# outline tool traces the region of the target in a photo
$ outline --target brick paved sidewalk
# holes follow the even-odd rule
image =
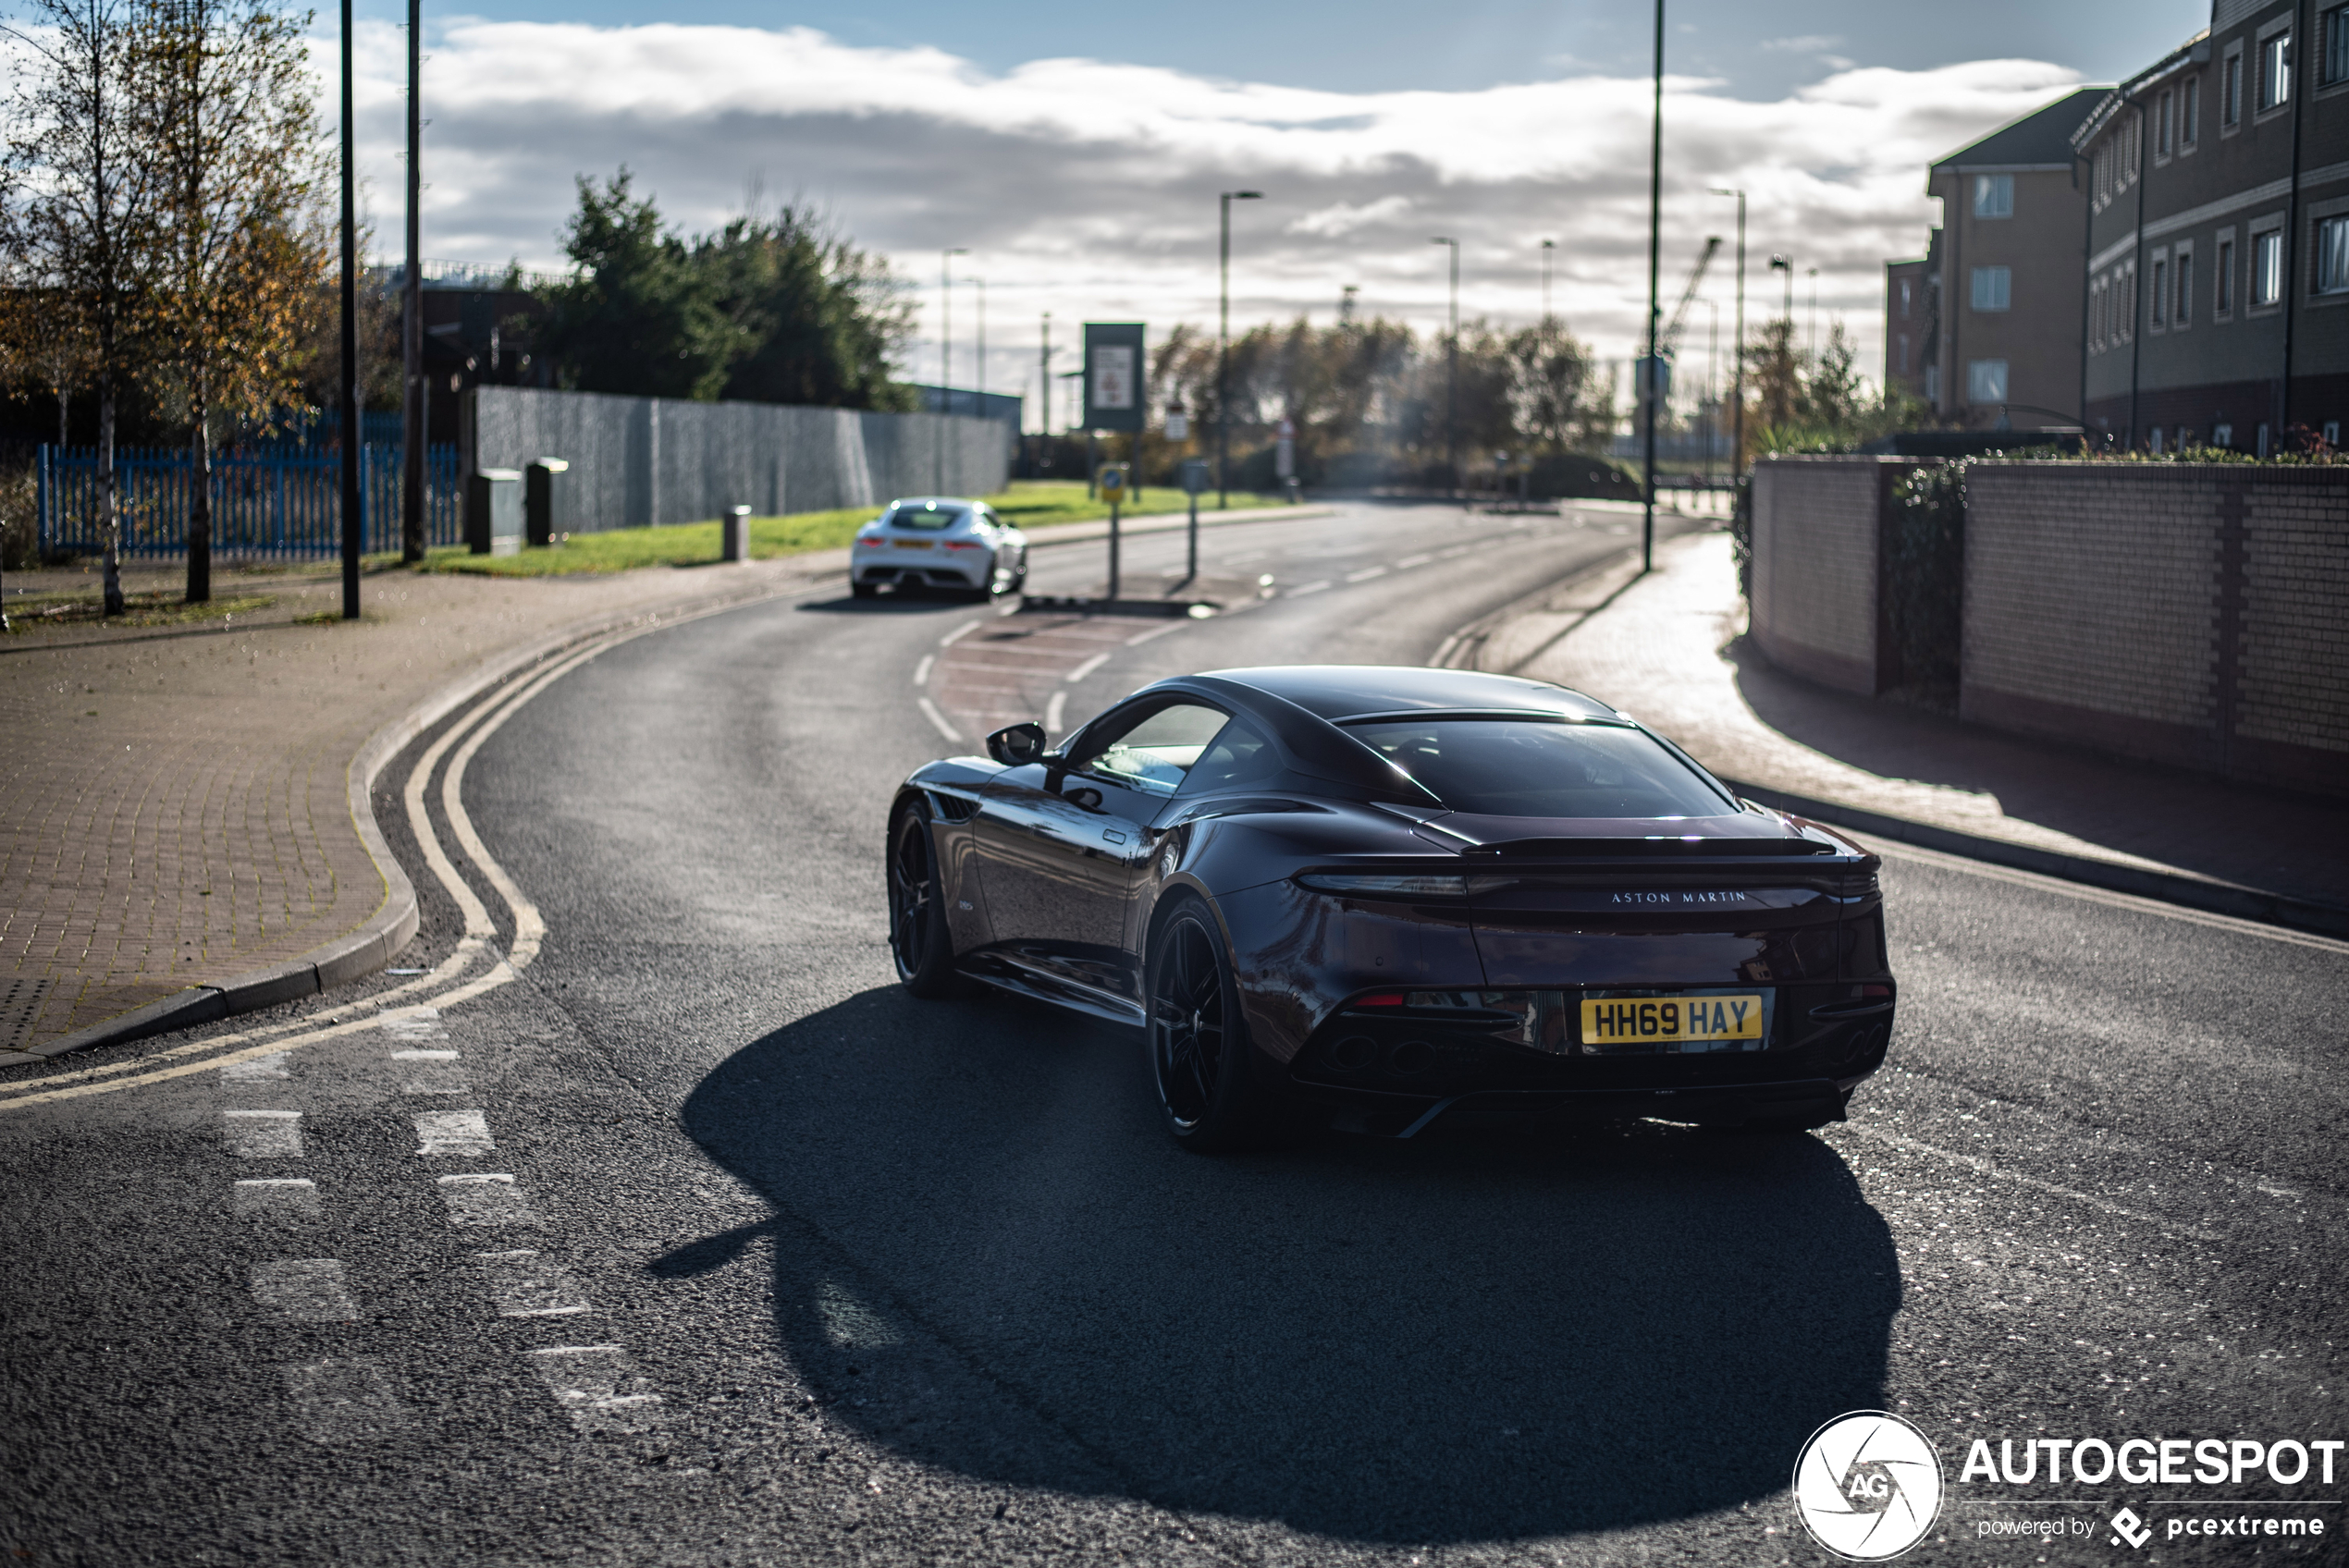
[[[382,572],[364,581],[362,621],[301,624],[299,617],[339,611],[339,582],[331,565],[263,576],[222,572],[217,595],[276,594],[276,604],[233,621],[147,629],[86,624],[36,630],[0,639],[0,1053],[39,1046],[183,991],[300,957],[363,925],[382,907],[387,888],[351,821],[346,768],[371,735],[491,656],[611,616],[676,609],[762,588],[785,589],[844,569],[845,550],[741,565],[543,580]]]
[[[1715,532],[1659,545],[1654,575],[1623,585],[1613,600],[1514,671],[1589,691],[1668,735],[1717,773],[1755,786],[2061,854],[2186,875],[2333,905],[2349,904],[2349,835],[2341,832],[2341,806],[2007,736],[1916,708],[1826,691],[1777,670],[1740,639],[1745,625],[1728,535]]]

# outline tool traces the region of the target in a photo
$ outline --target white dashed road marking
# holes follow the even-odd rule
[[[301,1112],[289,1110],[228,1109],[223,1111],[225,1135],[235,1155],[247,1158],[299,1158],[304,1154],[300,1123]]]
[[[1379,566],[1347,574],[1345,581],[1349,583],[1356,583],[1371,580],[1385,575],[1389,569],[1384,566]]]
[[[1079,682],[1108,661],[1109,655],[1103,652],[1087,659],[1070,670],[1064,679],[1069,685]]]
[[[1433,552],[1415,554],[1394,563],[1396,570],[1405,570],[1426,564],[1436,557]]]
[[[1303,596],[1328,589],[1333,584],[1327,580],[1321,580],[1290,590],[1287,596],[1291,598]]]
[[[282,1080],[288,1078],[289,1053],[280,1051],[227,1064],[218,1070],[221,1079],[227,1083],[243,1083]]]
[[[310,1440],[325,1444],[351,1442],[400,1435],[412,1424],[412,1415],[398,1399],[380,1365],[367,1358],[341,1358],[284,1366],[286,1385],[295,1406],[297,1426]]]
[[[917,688],[926,687],[929,674],[935,661],[935,655],[925,655],[919,662],[914,674],[913,682]]]
[[[447,1175],[437,1179],[451,1225],[477,1227],[535,1227],[543,1223],[510,1173]]]
[[[314,1182],[305,1179],[251,1179],[236,1181],[232,1188],[232,1211],[240,1218],[282,1219],[315,1219],[322,1213]]]
[[[357,1319],[360,1311],[349,1292],[344,1265],[336,1259],[282,1260],[253,1265],[251,1271],[251,1290],[256,1304],[280,1322],[346,1322]]]
[[[1044,727],[1049,733],[1056,735],[1063,732],[1067,694],[1065,691],[1054,691],[1048,702],[1044,720]]]
[[[952,726],[928,696],[917,697],[917,704],[924,715],[945,740],[953,743],[960,743],[963,738],[960,732]]]
[[[594,1310],[560,1264],[533,1249],[476,1254],[499,1317],[530,1317],[582,1315]]]
[[[1148,630],[1125,639],[1125,646],[1137,646],[1157,638],[1182,629],[1190,622],[1184,619],[1169,621],[1158,627]]]
[[[469,1094],[471,1086],[456,1065],[461,1053],[446,1049],[412,1050],[393,1051],[389,1060],[410,1066],[410,1075],[402,1089],[405,1094],[418,1095]]]
[[[619,1345],[551,1347],[529,1353],[530,1363],[579,1430],[591,1435],[640,1432],[660,1424],[660,1395],[650,1391],[649,1380],[637,1374],[630,1355]]]
[[[415,1113],[412,1120],[421,1145],[416,1151],[419,1156],[470,1155],[494,1152],[494,1145],[483,1112],[475,1109]]]

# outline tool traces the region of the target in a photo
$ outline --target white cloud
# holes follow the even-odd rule
[[[426,255],[553,266],[576,177],[629,165],[674,223],[704,228],[738,209],[749,180],[826,205],[861,243],[892,256],[932,293],[941,247],[970,246],[961,275],[989,278],[990,385],[1003,389],[1032,374],[1036,314],[1210,324],[1215,303],[1217,190],[1259,188],[1268,200],[1234,207],[1235,324],[1310,311],[1327,320],[1345,284],[1360,285],[1363,309],[1432,325],[1444,308],[1445,263],[1429,233],[1460,236],[1464,313],[1522,321],[1539,311],[1540,238],[1557,240],[1556,306],[1607,356],[1629,353],[1644,309],[1649,80],[1592,74],[1468,92],[1336,92],[1197,77],[1167,69],[1069,58],[990,74],[938,49],[855,48],[812,31],[661,25],[627,28],[457,20],[432,41],[426,72]],[[1777,307],[1762,262],[1776,250],[1820,268],[1821,323],[1839,312],[1873,351],[1881,336],[1881,261],[1919,252],[1935,211],[1923,193],[1926,163],[2072,86],[2076,74],[2045,63],[2008,59],[1921,70],[1843,69],[1777,102],[1741,102],[1705,79],[1666,79],[1666,302],[1707,233],[1731,234],[1735,209],[1703,189],[1737,185],[1750,191],[1750,319]],[[403,38],[379,23],[360,34],[362,149],[384,240],[398,234]],[[1725,266],[1708,286],[1727,334],[1731,298]],[[958,339],[974,326],[967,291],[954,312]],[[916,348],[914,371],[936,364],[931,348]],[[331,37],[314,54],[331,70]]]

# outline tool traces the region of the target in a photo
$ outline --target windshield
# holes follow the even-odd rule
[[[940,505],[894,508],[885,520],[888,525],[898,528],[926,531],[942,531],[953,527],[966,515],[967,508],[962,507]]]
[[[1723,815],[1736,810],[1647,734],[1627,727],[1500,719],[1431,719],[1373,722],[1348,726],[1347,730],[1456,811],[1476,815],[1578,818],[1666,818]]]

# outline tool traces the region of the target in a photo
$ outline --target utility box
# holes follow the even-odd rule
[[[545,547],[552,545],[554,533],[554,496],[555,476],[566,472],[570,465],[563,459],[541,457],[531,463],[525,472],[524,502],[527,543],[533,546]]]
[[[477,470],[468,478],[464,518],[466,541],[472,555],[512,556],[521,553],[524,537],[521,471],[508,469]]]
[[[737,505],[729,508],[721,521],[721,560],[731,563],[746,562],[750,557],[749,534],[750,508],[745,505]]]

